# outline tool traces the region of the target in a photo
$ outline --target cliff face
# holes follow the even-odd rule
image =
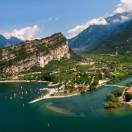
[[[65,58],[70,58],[69,48],[68,47],[68,43],[66,39],[61,33],[57,33],[47,38],[39,40],[26,41],[26,42],[18,46],[13,46],[2,49],[0,49],[0,70],[1,72],[5,72],[13,74],[17,74],[21,72],[26,71],[30,69],[34,66],[45,67],[50,61],[55,60],[59,60],[64,57]]]

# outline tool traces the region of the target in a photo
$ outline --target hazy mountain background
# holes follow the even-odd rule
[[[73,49],[73,50],[77,50],[92,51],[98,47],[99,50],[99,46],[103,43],[103,45],[108,44],[108,43],[103,42],[108,39],[108,41],[115,36],[116,37],[118,37],[118,34],[123,32],[123,31],[125,32],[128,28],[132,26],[132,13],[127,13],[127,12],[125,13],[121,13],[117,14],[104,18],[102,18],[105,23],[106,24],[92,24],[86,29],[73,38],[69,40],[69,47]],[[125,36],[125,40],[127,37],[127,33]],[[111,46],[114,46],[114,44],[112,45],[111,43]],[[99,20],[97,21],[102,21],[100,20]],[[130,37],[129,35],[128,38]]]
[[[23,43],[23,41],[15,37],[12,37],[8,39],[6,38],[2,35],[0,35],[0,48],[6,47],[12,45],[20,44],[22,41]]]
[[[115,35],[116,34],[111,35],[109,38],[104,41],[96,48],[92,51],[90,52],[97,53],[101,53],[105,54],[103,53],[112,54],[114,53],[119,54],[128,54],[132,53],[132,21],[131,23],[126,29]]]

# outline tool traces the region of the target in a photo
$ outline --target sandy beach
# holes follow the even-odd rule
[[[29,102],[29,104],[32,104],[42,100],[49,99],[64,98],[66,98],[74,96],[80,95],[80,93],[76,93],[62,96],[55,96],[54,94],[58,92],[58,91],[55,87],[59,85],[59,83],[55,84],[52,84],[52,81],[51,84],[48,85],[51,87],[47,88],[40,89],[42,90],[46,90],[49,92],[47,94],[42,97],[35,99]],[[108,81],[109,83],[109,80],[101,80],[99,84],[99,86],[98,84],[96,88],[99,88],[107,84]],[[53,87],[55,88],[52,88]]]
[[[49,92],[47,94],[39,98],[33,100],[28,103],[31,104],[32,104],[42,100],[51,99],[61,98],[65,98],[79,95],[80,93],[71,94],[64,96],[52,96],[53,94],[59,92],[54,88],[52,88],[48,89],[50,88],[45,88],[40,90],[46,90]]]

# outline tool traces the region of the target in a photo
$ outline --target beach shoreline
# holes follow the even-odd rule
[[[50,87],[41,89],[43,90],[47,90],[49,92],[47,94],[43,96],[33,100],[28,103],[31,104],[44,100],[49,99],[58,99],[71,97],[81,95],[80,92],[78,92],[66,95],[60,95],[56,96],[54,95],[54,94],[58,92],[58,90],[54,87],[56,87],[61,84],[58,84],[60,83],[54,84],[51,82],[51,84],[50,82],[48,86]],[[108,80],[106,80],[100,83],[100,84],[96,86],[96,89],[102,88],[101,87],[106,85],[108,81],[109,83],[109,80]],[[53,95],[55,96],[51,96]],[[53,87],[55,88],[52,88]]]
[[[52,99],[58,99],[71,97],[79,95],[81,95],[80,92],[77,92],[65,95],[64,93],[61,95],[56,95],[57,92],[58,94],[58,89],[57,89],[60,84],[60,83],[53,84],[55,83],[46,81],[39,80],[2,80],[4,81],[0,81],[0,83],[34,83],[32,82],[41,83],[48,83],[48,87],[46,88],[42,88],[41,90],[43,91],[44,90],[49,92],[45,95],[37,98],[29,102],[29,104],[32,104],[43,100]],[[104,80],[106,81],[100,83],[100,84],[96,86],[97,89],[105,85],[107,85],[105,84],[109,81],[108,80]]]
[[[67,95],[63,95],[57,96],[56,95],[52,96],[53,94],[57,93],[57,90],[54,88],[45,88],[41,90],[46,90],[49,92],[47,94],[39,98],[37,98],[29,102],[29,104],[32,104],[43,100],[52,99],[58,99],[71,97],[76,96],[81,94],[79,93],[75,93]]]
[[[1,80],[0,83],[28,83],[32,82],[45,83],[51,83],[47,81],[35,80]]]

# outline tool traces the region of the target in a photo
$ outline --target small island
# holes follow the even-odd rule
[[[132,106],[132,82],[130,83],[127,84],[127,85],[122,88],[117,89],[111,92],[111,93],[106,96],[106,101],[104,105],[104,108],[109,110],[121,107],[123,104],[127,104],[131,106]]]

